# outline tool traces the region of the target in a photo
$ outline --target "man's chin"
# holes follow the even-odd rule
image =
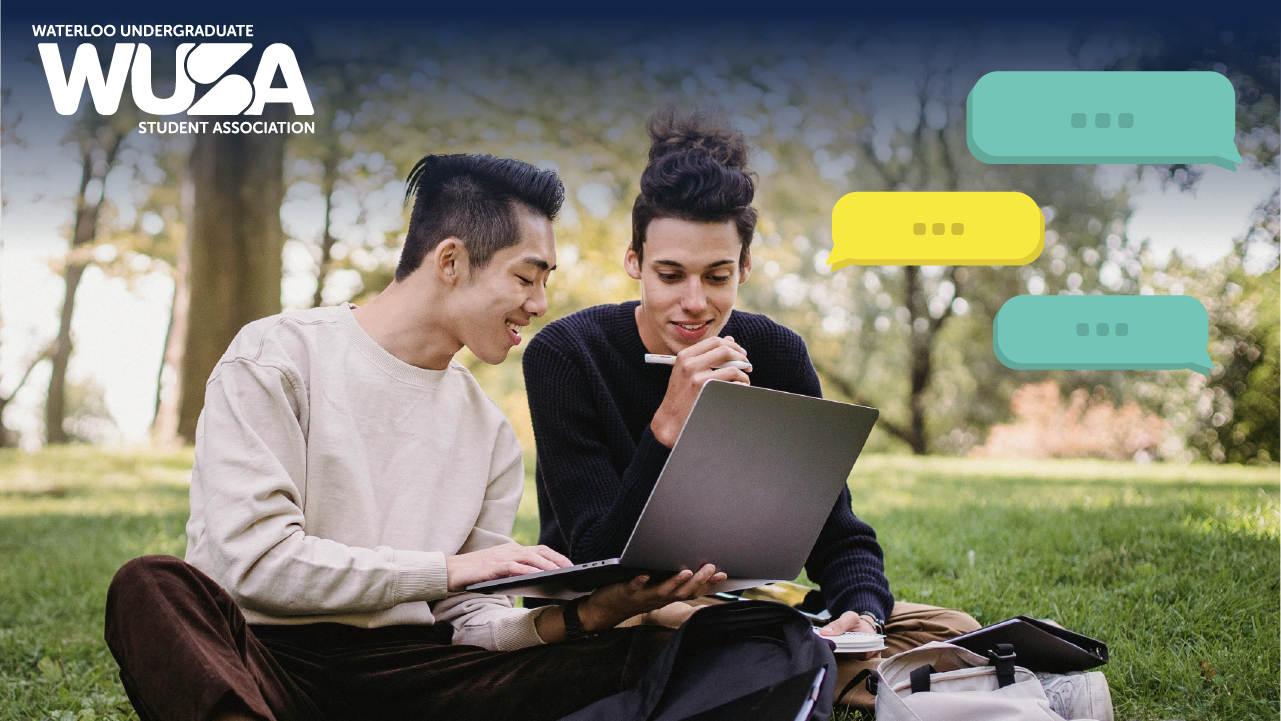
[[[673,356],[677,355],[682,351],[696,344],[688,342],[680,341],[673,339],[667,339],[666,343],[667,349],[665,353]]]
[[[509,346],[505,348],[489,347],[480,347],[467,345],[472,355],[488,365],[496,365],[500,364],[506,360],[513,346]]]
[[[488,351],[485,356],[478,355],[477,357],[488,365],[498,365],[504,362],[508,357],[510,352],[510,348],[497,351]]]

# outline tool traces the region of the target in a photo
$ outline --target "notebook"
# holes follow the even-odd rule
[[[1016,664],[1034,672],[1063,673],[1086,670],[1108,663],[1108,649],[1105,643],[1067,630],[1054,624],[1024,616],[1018,616],[952,639],[948,642],[984,656],[999,643],[1013,645],[1017,657]]]
[[[819,629],[815,627],[814,632],[822,638],[833,642],[836,647],[833,653],[868,653],[883,650],[887,647],[884,642],[885,636],[880,634],[856,632],[848,632],[835,636],[825,636],[820,634]]]

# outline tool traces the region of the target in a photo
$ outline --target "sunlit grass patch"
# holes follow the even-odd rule
[[[36,455],[13,450],[0,451],[0,516],[10,516],[55,513],[88,514],[124,513],[128,514],[185,513],[187,508],[192,458],[191,449],[168,451],[127,451],[111,452],[87,446],[50,448]]]
[[[1106,668],[1120,721],[1276,719],[1278,707],[1278,600],[1281,596],[1281,523],[1277,469],[1065,461],[1013,461],[869,456],[861,459],[850,479],[855,511],[874,526],[885,552],[887,575],[898,599],[965,609],[987,624],[1019,613],[1050,618],[1109,643],[1113,661]],[[191,454],[65,448],[33,455],[0,451],[0,719],[133,719],[101,635],[105,589],[117,567],[138,554],[183,552]],[[514,535],[522,543],[537,542],[538,524],[531,457]]]

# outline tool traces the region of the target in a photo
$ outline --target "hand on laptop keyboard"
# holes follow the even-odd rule
[[[448,577],[448,590],[452,592],[462,591],[470,584],[573,565],[568,558],[546,546],[525,546],[515,543],[509,543],[474,552],[445,557]]]

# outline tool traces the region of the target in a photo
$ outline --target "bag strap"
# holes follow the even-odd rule
[[[1014,666],[1017,657],[1012,644],[998,644],[995,648],[988,651],[988,655],[995,666],[999,689],[1014,684]]]
[[[930,675],[936,672],[932,665],[923,665],[912,670],[909,675],[912,694],[918,693],[929,692],[931,689],[931,684]]]
[[[835,697],[834,702],[837,703],[849,693],[854,690],[858,683],[865,680],[865,686],[869,693],[874,696],[877,694],[879,683],[879,676],[875,670],[869,669],[863,669],[856,674],[843,688]]]

